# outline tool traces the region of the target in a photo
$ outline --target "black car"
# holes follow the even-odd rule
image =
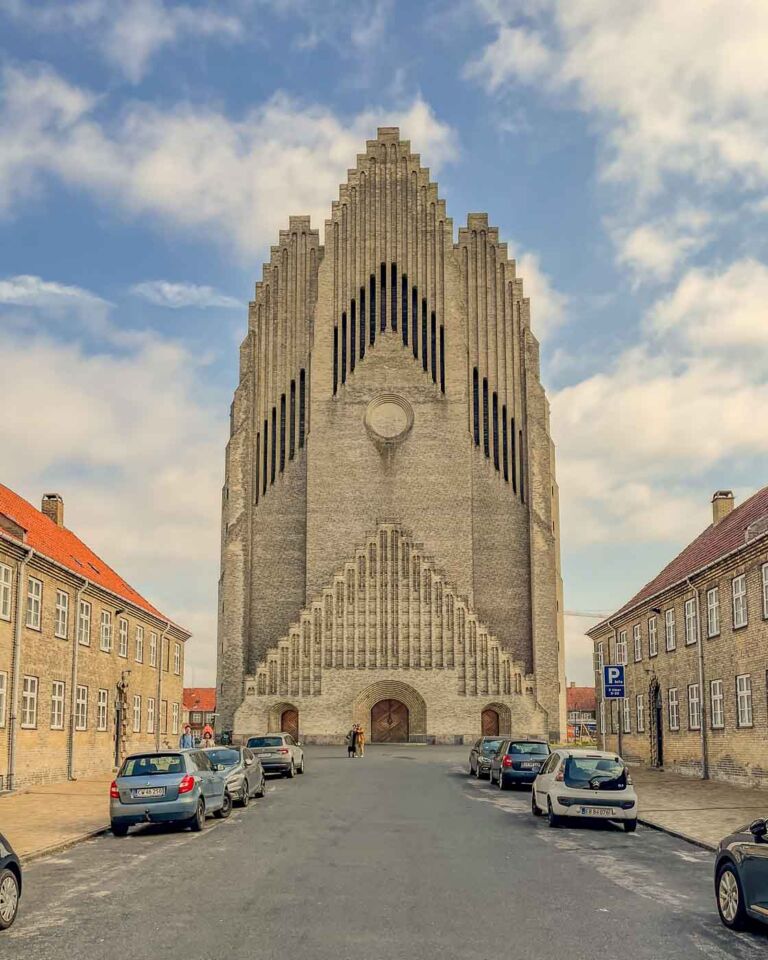
[[[757,819],[737,832],[720,841],[715,864],[715,891],[718,910],[723,924],[734,930],[743,930],[752,919],[768,924],[768,820]]]
[[[479,779],[487,777],[489,773],[491,757],[498,749],[504,739],[502,736],[482,736],[473,745],[470,751],[469,758],[469,776],[474,775]]]
[[[547,741],[518,738],[503,741],[496,752],[491,758],[489,777],[491,784],[498,783],[499,788],[503,790],[516,785],[531,785],[543,764],[551,752]]]
[[[0,835],[0,930],[6,929],[12,925],[16,917],[22,888],[22,875],[20,862],[9,843],[1,833]]]

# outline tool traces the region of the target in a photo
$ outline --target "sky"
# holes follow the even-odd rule
[[[585,629],[630,597],[710,521],[713,490],[733,489],[739,502],[768,481],[768,230],[768,5],[762,0],[729,0],[354,0],[200,0],[0,0],[0,448],[0,480],[36,504],[51,489],[64,496],[67,524],[161,609],[194,632],[187,651],[187,684],[214,683],[220,499],[229,410],[249,301],[272,242],[291,214],[309,214],[320,229],[340,184],[378,125],[398,125],[435,176],[457,229],[469,211],[487,211],[516,258],[542,349],[542,375],[551,403],[561,500],[568,676],[581,684],[593,681]]]

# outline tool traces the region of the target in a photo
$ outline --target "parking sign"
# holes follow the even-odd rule
[[[624,671],[625,669],[623,665],[605,665],[603,678],[604,686],[604,699],[622,699],[625,695],[625,684]]]

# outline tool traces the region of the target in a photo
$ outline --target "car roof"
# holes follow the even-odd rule
[[[579,757],[589,757],[603,759],[608,759],[606,758],[621,760],[620,756],[614,752],[595,749],[594,750],[581,748],[558,748],[557,752],[566,756]]]
[[[176,749],[171,748],[163,750],[155,751],[151,750],[143,751],[137,751],[126,756],[124,760],[127,760],[139,757],[165,756],[182,754],[191,751],[188,749]]]

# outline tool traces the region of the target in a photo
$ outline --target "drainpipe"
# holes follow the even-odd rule
[[[12,657],[11,706],[9,718],[8,761],[8,790],[14,790],[16,760],[16,748],[19,693],[19,685],[21,676],[22,634],[22,593],[27,564],[35,554],[33,548],[28,548],[28,553],[17,565],[15,618]]]
[[[68,780],[73,781],[77,779],[74,772],[75,764],[75,745],[76,701],[79,655],[79,618],[81,598],[84,591],[90,583],[85,577],[76,594],[74,608],[74,624],[72,658],[70,682],[70,705],[67,742],[67,771]]]
[[[158,752],[160,749],[160,743],[162,719],[162,683],[164,646],[171,623],[172,622],[168,621],[161,635],[160,640],[156,701],[156,722],[155,747]],[[167,724],[168,720],[166,715],[166,737],[167,735]],[[168,657],[170,657],[170,649],[168,646]]]
[[[702,770],[701,780],[709,780],[709,763],[707,729],[707,718],[705,688],[705,676],[704,653],[702,638],[699,590],[693,586],[689,577],[687,583],[689,588],[694,591],[696,610],[696,627],[698,651],[698,665],[700,700],[700,727]]]

